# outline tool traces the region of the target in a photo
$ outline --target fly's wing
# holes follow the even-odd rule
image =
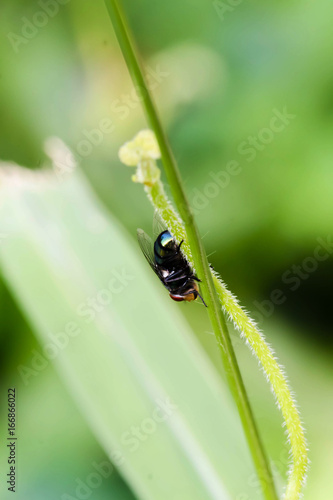
[[[153,220],[153,232],[154,238],[157,238],[160,234],[166,230],[168,230],[168,228],[165,223],[161,216],[159,214],[157,210],[155,210]]]
[[[154,256],[153,249],[153,243],[150,237],[141,229],[137,229],[137,236],[140,247],[144,255],[150,266],[157,275],[159,276],[158,268],[157,268]]]

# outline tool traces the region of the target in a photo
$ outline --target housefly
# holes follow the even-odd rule
[[[157,237],[153,245],[151,238],[141,229],[137,229],[137,233],[139,244],[144,255],[150,266],[168,291],[171,298],[176,301],[192,301],[200,297],[204,305],[207,307],[202,297],[199,292],[198,284],[201,280],[196,277],[193,272],[189,263],[181,251],[182,240],[179,245],[168,230],[162,231]]]

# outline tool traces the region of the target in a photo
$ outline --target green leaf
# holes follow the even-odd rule
[[[81,174],[76,171],[61,181],[51,172],[32,172],[15,166],[3,167],[0,176],[0,232],[6,235],[0,246],[0,262],[5,279],[33,327],[41,344],[40,355],[52,359],[63,381],[103,448],[140,499],[177,500],[230,499],[242,494],[252,499],[261,498],[257,490],[249,485],[255,475],[237,414],[228,392],[179,311],[179,304],[174,304],[147,265],[134,240],[98,202]],[[28,367],[30,371],[18,368],[25,382],[42,375],[43,367],[32,359]],[[186,307],[200,307],[192,304]]]

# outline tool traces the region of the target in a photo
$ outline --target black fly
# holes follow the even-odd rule
[[[138,229],[137,233],[139,244],[143,253],[149,264],[160,280],[167,289],[171,298],[176,301],[192,301],[200,297],[204,305],[207,307],[199,292],[198,283],[200,281],[194,274],[188,262],[181,251],[182,240],[179,245],[168,230],[165,230],[160,233],[153,244],[151,239],[142,229]]]

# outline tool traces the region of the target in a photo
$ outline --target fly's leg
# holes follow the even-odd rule
[[[193,294],[195,295],[195,298],[199,297],[206,308],[207,306],[203,298],[198,291],[195,290],[191,290],[187,292],[182,294],[184,296],[185,296]],[[181,293],[180,291],[179,293]]]
[[[199,296],[199,297],[204,305],[206,308],[207,306],[203,298],[200,294],[200,293],[196,291],[196,295]]]
[[[182,240],[179,244],[177,248],[177,251],[180,252],[181,245],[183,244],[184,240]]]
[[[184,274],[182,274],[183,272],[183,270],[181,269],[177,271],[172,273],[167,277],[166,276],[165,281],[166,283],[179,280],[180,279],[188,278],[188,275]]]
[[[168,277],[163,280],[167,283],[168,283],[176,281],[187,278],[189,277],[186,275],[180,275],[182,276],[173,277],[175,276]]]

